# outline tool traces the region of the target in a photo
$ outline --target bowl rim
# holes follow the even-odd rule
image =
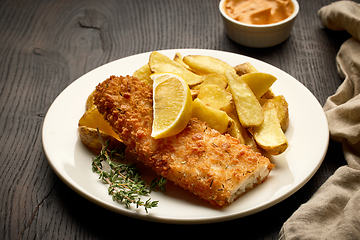
[[[267,24],[261,24],[255,25],[257,24],[249,24],[238,21],[228,16],[224,10],[223,6],[226,1],[230,1],[228,0],[221,0],[219,4],[219,9],[222,16],[233,23],[246,27],[259,28],[259,29],[264,28],[273,27],[281,25],[293,20],[298,14],[300,9],[299,4],[297,1],[298,0],[290,0],[293,2],[294,6],[294,12],[287,18],[281,21],[275,23]]]

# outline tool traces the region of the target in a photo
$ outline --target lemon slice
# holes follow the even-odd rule
[[[156,139],[163,138],[175,135],[181,132],[186,126],[191,117],[192,111],[192,97],[188,85],[182,77],[176,74],[170,73],[157,73],[150,76],[153,81],[153,117],[152,132],[151,136]]]

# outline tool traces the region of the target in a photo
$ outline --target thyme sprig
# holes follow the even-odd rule
[[[109,184],[108,190],[108,194],[111,195],[113,200],[124,204],[128,209],[131,204],[135,204],[137,208],[141,206],[145,208],[146,213],[148,213],[148,209],[158,206],[158,201],[151,201],[151,197],[145,201],[142,201],[141,196],[148,196],[152,190],[158,188],[163,191],[165,190],[166,179],[162,178],[160,180],[156,179],[152,180],[149,187],[145,181],[141,179],[141,175],[138,170],[135,164],[115,163],[114,161],[125,158],[125,152],[116,149],[112,150],[108,149],[109,140],[104,143],[98,130],[99,139],[102,145],[102,149],[99,155],[92,160],[92,171],[99,174],[99,178],[105,183]],[[109,172],[103,169],[103,161],[106,161],[110,168]]]

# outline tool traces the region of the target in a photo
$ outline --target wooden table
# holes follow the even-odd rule
[[[139,53],[162,49],[193,48],[221,50],[245,55],[259,59],[280,68],[300,81],[315,95],[322,106],[328,97],[334,93],[342,81],[336,70],[335,56],[340,46],[349,36],[346,32],[335,32],[324,28],[318,18],[317,11],[323,6],[329,4],[331,0],[300,1],[300,12],[289,39],[280,45],[265,49],[253,49],[238,45],[226,36],[218,7],[219,0],[151,0],[120,0],[114,1],[76,0],[45,0],[41,1],[21,0],[0,1],[0,162],[0,194],[4,197],[0,201],[0,239],[106,239],[130,233],[136,236],[174,236],[180,237],[198,236],[207,237],[217,233],[250,239],[277,239],[281,226],[301,204],[305,203],[337,168],[345,164],[340,144],[330,140],[328,152],[319,170],[303,188],[282,202],[266,210],[250,216],[226,222],[202,225],[169,225],[142,221],[122,216],[97,206],[74,192],[58,178],[48,164],[42,146],[41,132],[43,120],[50,105],[62,90],[79,77],[97,67],[114,60]]]

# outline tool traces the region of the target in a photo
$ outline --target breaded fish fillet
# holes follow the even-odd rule
[[[209,128],[207,124],[196,119],[191,119],[185,129],[180,133],[174,136],[157,140],[151,137],[153,113],[152,104],[152,89],[146,84],[131,76],[121,77],[112,76],[98,85],[94,97],[94,101],[100,112],[111,125],[115,131],[127,146],[129,150],[137,155],[138,159],[155,170],[158,174],[207,201],[217,206],[223,206],[229,204],[247,190],[264,181],[275,165],[259,153],[253,152],[250,147],[240,144],[238,140],[228,135],[222,135],[217,131]]]

